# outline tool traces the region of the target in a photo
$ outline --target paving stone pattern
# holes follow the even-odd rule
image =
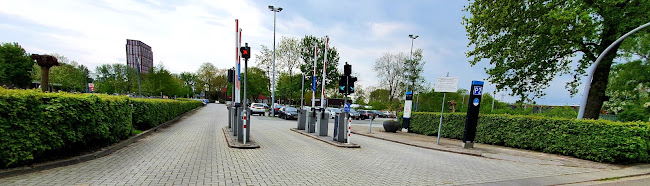
[[[252,134],[261,148],[257,149],[238,149],[228,148],[221,128],[227,125],[227,111],[222,104],[209,104],[184,118],[172,126],[139,141],[108,156],[74,165],[23,175],[0,179],[0,185],[305,185],[428,185],[451,184],[476,184],[519,179],[572,174],[600,171],[596,169],[532,164],[483,158],[419,148],[356,135],[350,138],[363,147],[359,149],[338,148],[288,130],[295,127],[295,120],[287,121],[254,117],[251,123]]]

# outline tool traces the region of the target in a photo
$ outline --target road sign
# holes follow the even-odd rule
[[[457,92],[458,88],[458,77],[438,77],[434,86],[435,92]]]
[[[482,95],[482,91],[483,87],[477,86],[475,86],[473,92],[472,90],[473,95]]]
[[[344,112],[350,112],[350,104],[349,103],[345,103]]]
[[[476,98],[473,100],[473,105],[476,106],[478,106],[480,101],[478,100],[480,99]]]
[[[316,91],[317,81],[317,76],[315,76],[313,77],[312,90],[315,91]]]

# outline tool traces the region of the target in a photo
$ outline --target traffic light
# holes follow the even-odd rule
[[[241,47],[240,50],[242,56],[241,57],[245,59],[249,59],[250,57],[250,47],[249,47],[246,45],[245,47]]]
[[[357,80],[357,78],[355,77],[349,76],[348,85],[347,87],[349,88],[348,93],[354,93],[355,89],[354,88],[354,84]]]
[[[228,69],[228,77],[227,75],[228,79],[228,83],[234,83],[234,69]]]
[[[341,93],[345,94],[346,92],[346,76],[340,76],[339,83],[339,93]]]
[[[354,93],[354,82],[358,81],[356,77],[348,76],[343,75],[345,76],[340,76],[339,83],[339,93],[345,94],[349,94]]]
[[[351,65],[349,65],[346,61],[346,64],[344,66],[344,75],[346,76],[350,76],[351,74]]]

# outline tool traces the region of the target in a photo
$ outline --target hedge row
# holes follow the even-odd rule
[[[583,159],[611,163],[645,163],[650,162],[650,124],[645,122],[631,122],[625,123],[602,120],[583,120],[551,118],[536,116],[488,115],[480,115],[477,127],[476,142],[480,143],[498,145],[571,156]],[[440,113],[429,113],[417,112],[412,114],[410,130],[416,133],[428,135],[437,135]],[[462,139],[465,122],[466,113],[445,113],[443,118],[442,137],[457,139]]]
[[[131,100],[134,106],[133,111],[133,125],[138,129],[145,130],[159,125],[176,117],[177,116],[200,106],[204,104],[199,101],[193,100],[184,100],[180,101],[172,100],[150,99],[144,99],[136,98]]]
[[[197,101],[181,101],[159,100],[153,101],[133,99],[123,96],[115,96],[88,94],[45,93],[35,90],[9,90],[0,88],[0,166],[9,167],[23,165],[39,161],[52,156],[65,156],[84,150],[108,145],[129,137],[136,118],[141,124],[152,126],[159,124],[161,120],[153,120],[148,118],[158,117],[172,118],[193,107],[197,107],[202,104]],[[131,103],[140,110],[135,114],[131,108]],[[183,108],[173,108],[174,104]]]

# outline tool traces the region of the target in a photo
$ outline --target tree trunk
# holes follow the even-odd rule
[[[42,74],[41,81],[41,88],[43,92],[45,92],[49,91],[49,67],[41,67],[41,76]]]
[[[593,75],[590,90],[588,94],[587,102],[585,106],[585,110],[583,118],[590,119],[598,119],[605,99],[605,93],[607,88],[609,75],[610,75],[611,67],[613,60],[617,56],[617,51],[620,45],[616,45],[606,55],[597,67]],[[600,46],[602,49],[597,51],[602,52],[617,39],[617,35],[615,30],[616,26],[614,25],[607,25],[609,29],[604,31]],[[596,56],[600,55],[599,52]]]

